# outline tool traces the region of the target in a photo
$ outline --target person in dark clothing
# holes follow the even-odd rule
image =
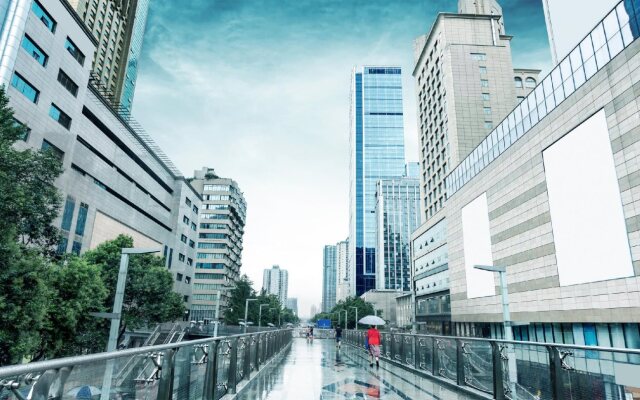
[[[335,328],[335,333],[336,345],[338,348],[339,349],[341,348],[342,334],[342,328],[340,328],[339,326]]]

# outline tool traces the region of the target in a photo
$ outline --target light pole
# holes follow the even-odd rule
[[[214,331],[214,337],[217,337],[218,332],[219,318],[219,314],[221,295],[221,291],[217,290],[216,294],[217,300],[215,312]]]
[[[256,301],[259,299],[246,299],[245,304],[244,323],[244,328],[243,333],[246,333],[247,331],[247,326],[248,310],[248,306],[250,301]]]
[[[345,313],[344,324],[344,328],[346,331],[347,327],[348,311],[347,309],[343,310],[338,313],[344,312]]]
[[[111,323],[109,337],[107,345],[107,352],[111,352],[116,350],[118,336],[119,332],[124,295],[129,262],[129,255],[140,254],[148,254],[161,252],[161,249],[127,248],[122,248],[121,253],[121,257],[112,314],[107,314],[103,316],[111,319]],[[107,400],[110,392],[113,369],[113,360],[109,360],[106,366],[101,393],[101,400]]]
[[[475,269],[492,272],[496,272],[499,274],[501,291],[502,307],[504,331],[505,340],[509,341],[513,341],[513,337],[512,322],[510,317],[508,293],[508,287],[506,277],[506,267],[498,266],[474,265]],[[515,351],[513,343],[507,343],[507,350],[509,373],[509,379],[511,394],[515,400],[517,397],[516,389],[517,375],[517,369],[515,357]]]
[[[259,321],[258,326],[261,327],[261,319],[262,309],[263,307],[267,307],[271,304],[267,303],[264,303],[259,305]]]
[[[355,309],[355,330],[358,330],[358,308],[354,306],[351,306],[349,307]]]

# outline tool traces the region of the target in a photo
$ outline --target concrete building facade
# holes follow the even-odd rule
[[[196,170],[190,182],[202,198],[202,202],[197,220],[189,222],[197,225],[198,232],[197,249],[195,268],[195,281],[193,293],[193,312],[195,320],[214,319],[216,307],[220,304],[218,317],[222,316],[227,306],[229,292],[233,287],[240,274],[244,229],[246,221],[246,201],[238,185],[234,180],[218,176],[212,168],[205,167],[200,170]]]
[[[286,308],[290,309],[297,317],[298,313],[298,303],[297,298],[290,298],[292,297],[288,298],[286,304]]]
[[[288,294],[288,271],[284,269],[281,269],[279,265],[273,265],[271,269],[265,269],[263,273],[263,284],[262,289],[268,294],[277,296],[282,304],[287,304]]]
[[[325,245],[323,253],[323,271],[322,312],[329,312],[335,306],[336,302],[337,278],[338,250],[336,245]]]
[[[376,247],[376,289],[393,289],[401,291],[411,291],[411,275],[410,271],[411,261],[411,235],[420,225],[421,220],[420,203],[420,180],[404,177],[395,179],[378,181],[376,188],[376,236],[377,240]]]
[[[494,0],[471,1],[460,0],[458,14],[446,13],[439,14],[429,33],[416,39],[414,76],[416,84],[418,111],[418,129],[420,137],[420,159],[424,214],[425,219],[429,219],[445,205],[447,195],[444,179],[450,172],[512,109],[523,94],[525,82],[537,81],[539,70],[513,70],[510,43],[511,37],[505,33],[501,6]],[[515,90],[520,82],[523,87]]]
[[[640,233],[638,206],[638,162],[640,107],[640,36],[636,30],[638,4],[624,1],[618,4],[536,87],[447,177],[448,202],[443,212],[447,222],[448,263],[450,282],[451,317],[455,335],[502,337],[499,281],[496,275],[472,268],[477,264],[506,266],[515,340],[525,340],[640,348]]]
[[[58,251],[79,254],[123,233],[132,236],[136,246],[158,248],[174,278],[174,289],[183,296],[186,306],[190,309],[193,268],[187,261],[195,259],[195,244],[198,232],[179,224],[184,215],[193,218],[195,209],[182,206],[186,197],[190,198],[194,207],[199,207],[200,196],[144,131],[138,128],[134,129],[89,82],[93,55],[98,43],[71,6],[65,0],[43,0],[35,1],[12,0],[0,4],[0,84],[5,85],[17,122],[26,125],[30,131],[22,143],[15,144],[19,148],[47,148],[61,157],[64,171],[56,182],[64,201],[61,215],[55,223],[63,232]]]
[[[137,66],[141,51],[149,5],[149,0],[70,0],[69,4],[75,9],[82,20],[98,41],[92,67],[92,77],[104,96],[120,111],[128,115],[131,111],[137,73]]]

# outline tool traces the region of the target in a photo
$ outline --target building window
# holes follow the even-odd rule
[[[172,265],[173,249],[171,248],[169,249],[168,266],[167,264],[168,269],[171,269]]]
[[[196,224],[192,222],[191,224],[191,228],[194,232],[195,231],[197,230],[197,226]]]
[[[65,47],[78,63],[83,66],[84,64],[85,59],[85,55],[80,51],[73,41],[68,37],[67,38],[65,43]]]
[[[34,0],[32,4],[32,10],[38,18],[52,33],[55,32],[56,22],[49,14],[40,3],[36,0]]]
[[[64,209],[62,217],[61,229],[65,231],[69,231],[71,227],[72,220],[75,207],[75,201],[72,197],[68,196],[66,200]],[[66,245],[65,250],[66,252]]]
[[[22,45],[23,49],[33,57],[38,63],[44,67],[46,66],[48,59],[47,55],[26,33],[22,41]]]
[[[189,247],[194,248],[195,248],[195,242],[193,240],[189,240]]]
[[[489,107],[484,107],[483,110],[484,114],[487,115],[491,115],[491,108]]]
[[[185,197],[185,203],[187,206],[191,206],[192,204],[191,200],[187,197]]]
[[[196,214],[198,214],[199,210],[197,206],[193,205],[193,212]]]
[[[182,234],[181,236],[181,240],[183,243],[187,243],[187,239],[188,239],[186,235]]]
[[[487,73],[487,67],[483,66],[480,66],[479,69],[480,74],[482,75],[486,75]]]
[[[60,68],[57,79],[60,84],[75,97],[77,97],[78,89],[79,88],[77,84],[61,69]]]
[[[189,296],[188,295],[184,295],[183,297],[183,301],[186,302],[190,301],[189,300]]]
[[[20,135],[19,139],[26,142],[28,140],[31,130],[30,128],[29,128],[24,124],[17,120],[17,119],[13,118],[13,122],[15,127],[22,130],[22,134]]]
[[[76,235],[83,236],[84,234],[86,222],[88,211],[88,205],[85,203],[81,203],[78,214],[78,216],[76,224],[76,229],[75,231]]]
[[[54,145],[48,141],[47,140],[43,140],[41,147],[42,150],[51,152],[52,154],[58,158],[58,159],[63,160],[64,156],[64,152]]]
[[[180,253],[179,254],[179,261],[184,262],[186,258],[186,256],[184,254]]]
[[[179,273],[177,273],[176,276],[176,280],[180,282],[183,280],[183,274]]]
[[[191,277],[189,276],[185,276],[185,282],[186,284],[190,284],[191,282]]]
[[[16,72],[15,71],[11,81],[12,86],[15,88],[31,101],[34,103],[37,103],[39,96],[39,91],[25,79],[21,75]]]
[[[187,216],[183,216],[183,222],[184,224],[189,225],[190,220],[189,219]]]
[[[473,60],[480,61],[486,61],[486,54],[484,53],[471,53],[471,56]]]
[[[518,77],[515,77],[514,80],[516,89],[517,88],[521,88],[523,87],[523,83],[522,78]]]
[[[493,123],[490,121],[485,121],[484,123],[485,129],[493,129]]]
[[[186,262],[188,266],[192,266],[193,264],[193,259],[191,258],[187,258],[187,262]]]
[[[485,101],[490,101],[490,94],[488,93],[482,93],[482,99]]]
[[[64,112],[58,107],[52,103],[50,108],[49,115],[52,119],[56,120],[57,122],[68,130],[69,130],[71,125],[72,119]]]
[[[59,242],[58,244],[57,253],[59,254],[63,254],[66,252],[68,245],[68,238],[62,237]]]
[[[74,254],[79,256],[80,254],[81,249],[82,245],[81,242],[73,241],[72,250],[70,251]]]
[[[489,87],[489,81],[485,79],[482,79],[481,82],[481,87],[485,88]]]
[[[536,80],[534,78],[528,77],[525,81],[525,86],[528,88],[535,88],[537,83],[536,84]]]

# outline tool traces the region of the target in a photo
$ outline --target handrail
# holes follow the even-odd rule
[[[221,341],[243,337],[261,335],[284,331],[288,331],[291,329],[281,329],[281,330],[233,335],[221,337],[200,339],[182,342],[120,350],[113,352],[105,352],[79,356],[75,356],[35,362],[31,363],[0,367],[0,378],[4,378],[46,370],[55,369],[78,365],[87,364],[92,362],[116,359],[131,356],[172,349],[176,349],[189,346],[214,343]]]

